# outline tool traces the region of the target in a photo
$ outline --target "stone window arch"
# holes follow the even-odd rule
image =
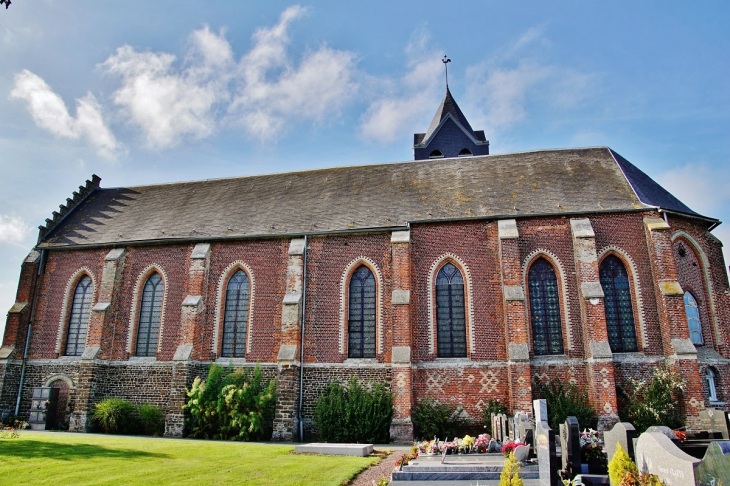
[[[85,348],[86,338],[90,313],[93,290],[93,283],[91,278],[87,275],[83,275],[77,283],[72,297],[65,342],[64,351],[64,355],[69,356],[81,356]]]
[[[690,291],[685,291],[684,298],[685,311],[689,330],[690,339],[694,345],[703,345],[704,341],[702,333],[702,327],[698,304],[696,299]]]
[[[251,333],[255,304],[255,276],[249,265],[242,261],[237,260],[231,263],[220,275],[217,288],[215,323],[211,348],[211,352],[217,356],[224,356],[232,358],[243,358],[251,352]],[[226,338],[226,322],[227,312],[232,310],[228,303],[238,303],[236,326],[237,335],[235,341],[237,350],[234,356],[229,355],[226,347],[231,336],[230,325],[234,321],[229,318],[229,334]],[[240,287],[244,280],[248,280],[248,297],[245,296],[245,286]],[[236,275],[238,275],[238,281],[234,283],[234,287],[229,286]],[[229,290],[235,290],[235,295],[229,296]],[[232,302],[229,297],[233,297]],[[233,353],[233,348],[229,349]]]
[[[608,339],[612,352],[634,352],[638,350],[638,344],[634,316],[630,277],[622,260],[613,254],[609,254],[601,262],[599,269],[599,276],[604,295],[604,304]]]
[[[712,367],[708,366],[705,372],[705,383],[707,387],[708,391],[708,398],[710,402],[716,402],[720,401],[718,397],[718,385],[717,380],[718,374],[716,370]]]
[[[340,354],[346,354],[347,358],[374,358],[379,354],[383,353],[382,287],[383,283],[382,275],[378,266],[369,258],[361,256],[351,261],[346,267],[342,275],[340,285],[340,315],[339,338],[339,350]],[[350,333],[352,303],[352,290],[366,290],[366,288],[358,289],[353,287],[353,279],[357,283],[356,273],[360,270],[362,277],[367,269],[372,275],[374,286],[374,297],[372,293],[373,287],[367,292],[368,306],[374,301],[374,315],[370,315],[372,308],[368,307],[368,339],[375,338],[375,354],[368,352],[368,356],[357,356],[358,352],[352,353],[350,347],[351,342]],[[359,302],[354,310],[358,310]],[[368,342],[368,346],[372,349],[372,345]]]
[[[439,358],[468,358],[474,346],[472,294],[471,275],[468,268],[460,258],[452,254],[445,254],[435,261],[430,270],[428,286],[429,292],[429,341],[431,352]]]
[[[164,325],[168,277],[160,266],[153,264],[141,272],[136,282],[131,311],[127,344],[127,351],[131,356],[155,358],[161,348]]]
[[[74,299],[79,285],[84,278],[91,279],[91,286],[87,289],[91,292],[87,296],[91,299],[88,303],[87,312],[80,314],[81,318],[85,319],[83,345],[81,351],[82,354],[85,346],[86,330],[88,329],[88,322],[90,318],[90,309],[96,294],[96,283],[93,272],[88,267],[84,267],[77,270],[68,280],[64,294],[63,306],[61,312],[56,340],[56,353],[60,356],[66,354],[69,327],[73,316],[74,305]]]

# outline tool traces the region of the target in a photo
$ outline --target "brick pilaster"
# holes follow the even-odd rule
[[[687,388],[683,396],[683,405],[688,425],[692,425],[694,420],[698,420],[700,410],[704,409],[704,401],[702,391],[702,381],[697,360],[697,351],[690,339],[683,298],[684,292],[678,282],[671,241],[669,224],[660,218],[648,217],[644,221],[654,283],[664,353],[671,369],[680,373],[687,381]]]
[[[15,303],[8,312],[2,345],[0,349],[0,360],[15,359],[21,359],[23,355],[28,325],[30,317],[30,309],[34,296],[40,260],[40,252],[32,251],[22,263],[18,288]]]
[[[190,254],[190,261],[185,289],[185,297],[182,303],[181,322],[178,345],[173,360],[177,362],[186,361],[193,357],[200,359],[206,356],[208,352],[200,345],[195,348],[196,339],[200,343],[205,311],[204,295],[208,282],[211,247],[209,243],[197,243]]]
[[[589,219],[570,219],[571,226],[576,275],[580,290],[580,300],[581,326],[584,343],[589,398],[594,409],[599,414],[599,428],[603,430],[611,428],[618,421],[616,387],[612,352],[608,340],[603,292],[600,281],[594,231]]]
[[[391,234],[392,280],[392,294],[391,298],[393,322],[393,347],[391,353],[391,362],[393,375],[392,382],[395,395],[394,404],[394,415],[390,431],[392,439],[397,442],[409,442],[413,440],[413,425],[411,419],[411,412],[413,404],[411,352],[412,339],[410,286],[411,278],[410,231],[396,231]]]
[[[126,251],[124,248],[115,248],[106,255],[100,284],[97,302],[92,309],[88,326],[86,346],[84,354],[89,357],[97,357],[110,358],[113,327],[112,322],[114,318],[112,314],[112,304],[116,299],[123,270]]]
[[[299,383],[301,363],[299,359],[299,347],[301,343],[301,324],[305,242],[303,238],[291,239],[288,255],[285,296],[282,302],[281,323],[281,337],[277,360],[278,367],[277,386],[277,399],[272,440],[289,441],[295,440],[299,435],[298,424],[299,398]]]
[[[510,402],[512,411],[530,412],[532,405],[530,355],[529,351],[528,330],[526,319],[526,308],[525,293],[522,281],[520,254],[518,242],[519,235],[516,220],[498,220],[499,253],[504,313],[504,324],[507,346],[509,377]]]

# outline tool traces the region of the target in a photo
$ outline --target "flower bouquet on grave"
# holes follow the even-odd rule
[[[592,429],[584,429],[584,431],[580,433],[581,457],[581,462],[588,463],[592,459],[602,460],[606,458],[602,450],[603,444],[603,440],[598,435],[596,431]]]
[[[506,442],[502,447],[501,451],[504,456],[505,457],[509,457],[509,456],[511,452],[512,454],[517,446],[526,445],[520,442]]]
[[[683,443],[687,442],[688,438],[686,432],[679,430],[674,430],[675,436],[676,436],[679,443]]]
[[[472,452],[472,450],[475,444],[475,439],[468,435],[466,435],[461,441],[463,452],[464,453],[468,453]]]
[[[477,438],[475,442],[475,447],[478,453],[487,453],[487,448],[489,444],[490,438],[489,434],[480,434]]]
[[[445,442],[440,444],[439,446],[439,450],[442,454],[445,450],[447,455],[455,453],[457,450],[457,443],[454,441],[450,442]]]

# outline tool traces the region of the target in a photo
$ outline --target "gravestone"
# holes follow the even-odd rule
[[[540,486],[558,486],[559,483],[556,451],[555,436],[554,432],[547,423],[542,421],[537,423],[535,433],[535,443],[537,452],[539,469]]]
[[[533,406],[536,426],[540,422],[548,422],[547,404],[545,399],[539,399],[533,401]]]
[[[562,469],[566,474],[567,477],[572,478],[581,472],[581,457],[580,434],[578,421],[576,417],[568,417],[564,423],[560,425],[560,437],[562,456]]]
[[[724,411],[710,408],[708,408],[701,411],[699,415],[702,429],[708,431],[719,431],[722,435],[722,439],[726,440],[730,439],[727,415]]]
[[[636,430],[632,424],[627,422],[619,422],[609,431],[604,432],[604,438],[608,461],[610,461],[615,453],[617,444],[620,444],[624,451],[628,454],[631,459],[635,459],[634,448],[634,440],[638,435]]]
[[[701,463],[695,466],[695,480],[697,485],[702,486],[713,486],[726,485],[730,484],[730,441],[716,441],[711,443],[707,450]]]
[[[671,441],[676,444],[679,443],[675,433],[671,428],[664,426],[652,426],[647,428],[646,432],[655,432],[664,434]]]
[[[498,415],[493,413],[491,416],[491,424],[492,428],[491,433],[493,438],[498,441],[502,442],[501,433],[500,435],[501,430],[498,424],[499,420]]]
[[[686,486],[695,484],[694,467],[699,464],[700,460],[693,457],[682,451],[663,432],[645,432],[639,436],[636,448],[636,464],[639,470],[657,475],[664,486]]]
[[[525,440],[528,430],[534,429],[534,426],[531,424],[529,415],[520,411],[515,417],[517,426],[517,434],[520,440],[524,443],[526,443]]]

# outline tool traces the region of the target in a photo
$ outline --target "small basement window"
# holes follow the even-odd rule
[[[444,157],[443,153],[439,150],[435,150],[430,153],[429,158],[442,158]]]
[[[474,154],[467,148],[463,148],[459,153],[458,155],[461,156],[471,156]]]

